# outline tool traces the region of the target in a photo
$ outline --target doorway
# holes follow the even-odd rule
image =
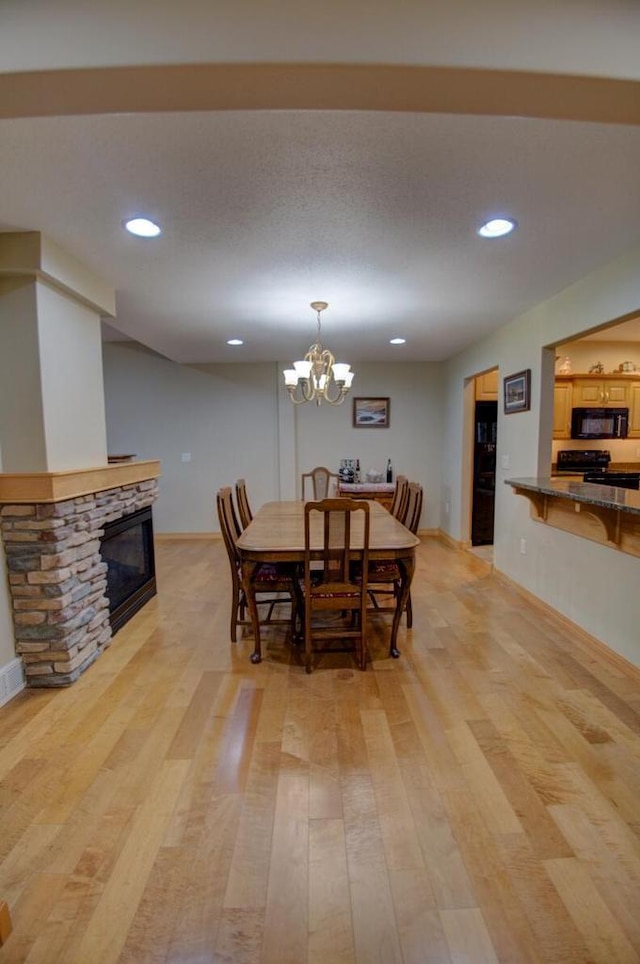
[[[497,423],[498,394],[498,369],[494,369],[475,378],[475,399],[473,433],[471,530],[471,547],[493,547],[494,537],[495,487],[496,469]]]

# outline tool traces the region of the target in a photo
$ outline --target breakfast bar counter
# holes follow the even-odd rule
[[[507,479],[506,484],[512,486],[515,494],[525,496],[531,504],[531,515],[534,520],[636,556],[640,556],[640,491],[561,478],[540,477]]]

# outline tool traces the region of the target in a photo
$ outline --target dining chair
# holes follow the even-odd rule
[[[361,670],[365,670],[367,655],[367,583],[369,540],[369,505],[366,501],[340,498],[307,502],[305,506],[304,601],[304,627],[305,671],[310,674],[312,667],[313,643],[332,640],[354,640],[357,662]]]
[[[286,564],[262,563],[258,569],[253,586],[257,605],[268,607],[265,617],[260,619],[260,624],[289,624],[294,635],[298,618],[301,611],[302,597],[295,568]],[[236,544],[240,532],[233,504],[231,487],[223,487],[217,493],[216,500],[219,523],[230,565],[232,584],[232,595],[230,625],[230,637],[233,642],[237,642],[237,626],[251,626],[246,612],[248,607],[247,596],[243,584],[239,553]],[[276,606],[289,601],[291,606],[291,616],[287,619],[277,619],[272,615]]]
[[[397,519],[402,522],[406,509],[408,501],[408,487],[409,483],[407,477],[403,475],[398,475],[396,479],[396,484],[391,504],[389,510],[392,515]]]
[[[244,530],[252,520],[253,516],[248,499],[246,488],[246,483],[244,479],[238,479],[235,484],[235,490],[236,500],[240,522]]]
[[[401,585],[401,577],[399,569],[395,560],[382,560],[372,561],[369,566],[368,577],[368,593],[371,604],[371,611],[384,612],[395,612]],[[406,507],[404,511],[404,520],[399,519],[413,534],[417,535],[423,504],[423,487],[418,483],[409,482],[407,486]],[[413,620],[411,595],[410,590],[405,607],[407,628],[411,628]],[[392,596],[394,601],[392,605],[381,605],[380,598]]]
[[[312,493],[313,499],[317,501],[335,496],[339,479],[338,473],[334,473],[324,466],[317,466],[309,472],[301,474],[301,496],[304,501],[306,496],[305,491],[307,482],[311,482]]]

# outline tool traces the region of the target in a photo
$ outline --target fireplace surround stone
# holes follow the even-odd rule
[[[75,681],[112,641],[107,593],[107,566],[100,554],[100,542],[105,524],[152,505],[158,497],[158,482],[155,476],[52,502],[8,502],[0,505],[0,525],[6,558],[13,616],[16,651],[23,661],[27,686],[64,687]]]

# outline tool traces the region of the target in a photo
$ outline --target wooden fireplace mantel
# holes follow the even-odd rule
[[[0,473],[0,504],[43,503],[57,502],[91,494],[113,488],[159,478],[161,471],[160,460],[145,460],[126,462],[97,467],[57,472],[27,473],[16,474],[8,473]]]

